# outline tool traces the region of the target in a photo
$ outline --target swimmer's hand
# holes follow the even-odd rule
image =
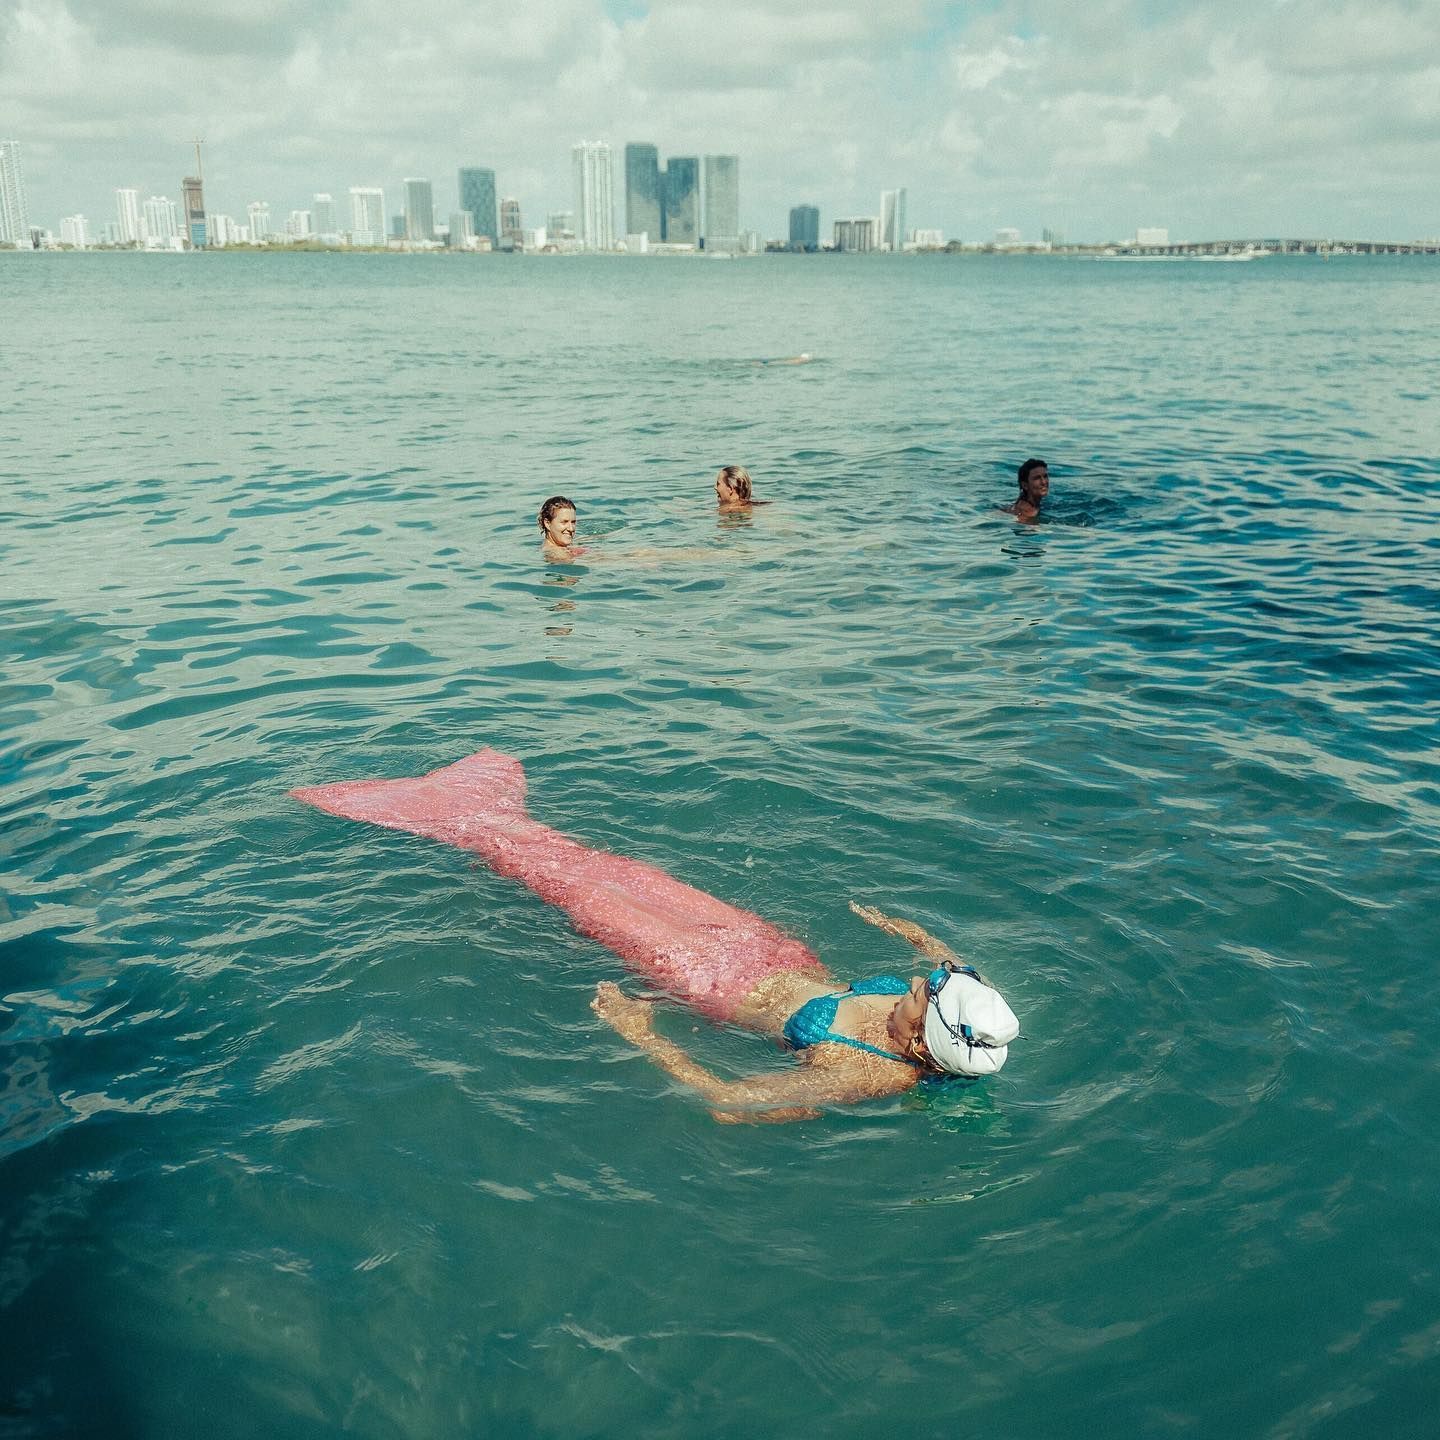
[[[627,1041],[643,1048],[648,1040],[653,1039],[653,1007],[650,1003],[626,996],[614,982],[604,981],[599,984],[591,1006],[593,1011]]]
[[[860,906],[851,900],[849,907],[852,912],[864,921],[908,942],[924,954],[933,958],[956,958],[948,946],[931,935],[915,922],[886,915],[873,905]]]

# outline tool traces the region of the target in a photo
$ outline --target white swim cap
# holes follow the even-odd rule
[[[937,1066],[953,1074],[976,1076],[996,1073],[1006,1062],[1009,1043],[1019,1034],[1019,1022],[1002,995],[965,970],[934,971],[926,987],[930,998],[925,1014],[923,1039],[927,1050]]]

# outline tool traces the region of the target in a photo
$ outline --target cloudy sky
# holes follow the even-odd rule
[[[782,235],[791,204],[817,202],[825,234],[835,216],[877,213],[881,188],[907,187],[909,223],[976,240],[1011,225],[1033,238],[1047,225],[1083,241],[1125,237],[1142,225],[1167,225],[1175,239],[1286,235],[1403,239],[1440,235],[1440,0],[729,0],[9,0],[0,0],[0,137],[21,140],[32,222],[51,226],[78,210],[97,224],[113,217],[117,185],[177,196],[194,135],[205,138],[208,207],[242,217],[248,201],[265,198],[279,220],[322,190],[342,198],[352,184],[379,184],[398,211],[402,176],[431,176],[441,217],[454,207],[459,165],[490,165],[531,226],[573,203],[569,147],[580,138],[652,141],[665,154],[734,153],[741,157],[742,225]]]

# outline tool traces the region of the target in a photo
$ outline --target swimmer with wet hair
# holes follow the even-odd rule
[[[767,501],[755,499],[753,495],[753,480],[745,466],[733,465],[723,466],[716,476],[715,487],[720,513],[743,513],[755,506],[771,503]]]
[[[730,464],[722,467],[716,476],[715,489],[719,505],[723,509],[746,507],[753,503],[753,481],[747,469],[741,465]]]
[[[1031,522],[1037,519],[1049,489],[1048,465],[1045,461],[1033,457],[1024,461],[1018,468],[1019,496],[1013,504],[1003,508],[1004,513],[1011,514],[1022,521]]]
[[[568,560],[585,552],[574,544],[577,516],[574,502],[562,495],[555,495],[544,501],[537,518],[542,537],[542,548],[547,560]]]

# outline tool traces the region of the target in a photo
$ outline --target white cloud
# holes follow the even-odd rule
[[[951,64],[956,84],[961,91],[982,91],[1012,70],[1033,68],[1038,62],[1022,41],[1014,37],[1010,37],[1001,43],[990,47],[982,52],[960,48],[953,54]]]
[[[232,211],[259,195],[283,212],[315,191],[431,174],[443,213],[459,164],[491,164],[531,215],[570,206],[570,145],[580,137],[654,141],[665,155],[723,150],[741,155],[744,220],[778,234],[790,204],[813,199],[830,215],[874,210],[880,188],[906,184],[912,221],[972,235],[1009,222],[1034,233],[1059,213],[1070,233],[1106,238],[1129,230],[1137,190],[1149,194],[1173,229],[1323,232],[1340,195],[1388,236],[1440,232],[1433,177],[1440,168],[1440,5],[1431,0],[1313,0],[1304,6],[1267,0],[1088,0],[1001,0],[987,13],[920,0],[740,0],[731,8],[689,0],[656,0],[630,18],[599,0],[409,0],[0,0],[0,126],[25,144],[32,211],[47,224],[77,209],[107,215],[119,183],[173,192],[189,162],[189,136],[205,135],[211,203]]]
[[[1148,158],[1155,141],[1173,137],[1182,119],[1181,107],[1168,96],[1162,95],[1142,99],[1074,92],[1046,105],[1043,113],[1055,145],[1055,166],[1056,170],[1105,168],[1135,170]]]
[[[1401,74],[1432,65],[1440,51],[1440,6],[1429,4],[1422,6],[1367,1],[1314,10],[1307,23],[1288,31],[1277,49],[1281,51],[1283,67],[1296,74]]]

